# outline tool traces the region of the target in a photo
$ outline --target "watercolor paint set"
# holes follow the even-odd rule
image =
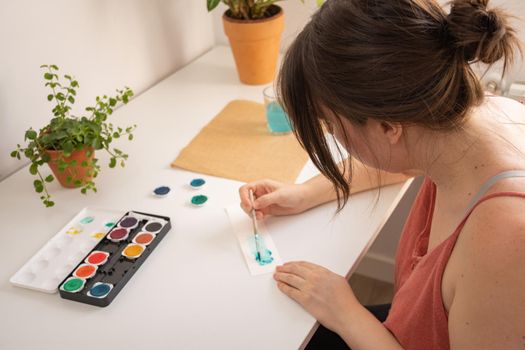
[[[131,211],[124,213],[86,208],[81,212],[60,231],[11,278],[11,284],[50,293],[58,291],[63,298],[102,307],[110,304],[171,228],[170,217]]]

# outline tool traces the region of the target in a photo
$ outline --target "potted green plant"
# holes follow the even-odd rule
[[[70,188],[81,188],[81,193],[86,194],[88,190],[97,191],[94,181],[100,170],[96,156],[94,151],[103,150],[110,154],[109,167],[114,168],[119,162],[122,167],[129,156],[116,148],[111,149],[110,145],[115,138],[126,137],[132,141],[135,125],[126,128],[116,127],[107,121],[116,106],[121,103],[126,104],[133,95],[133,91],[127,87],[118,91],[115,96],[96,96],[96,105],[85,108],[88,115],[77,117],[70,114],[71,109],[75,101],[79,84],[73,77],[67,74],[63,76],[66,82],[61,81],[57,73],[59,69],[56,65],[43,65],[45,84],[51,91],[47,99],[55,104],[52,110],[53,116],[48,124],[38,131],[30,127],[25,133],[24,141],[28,144],[23,148],[19,143],[15,150],[10,153],[12,157],[19,159],[24,155],[30,162],[29,172],[37,177],[33,183],[35,191],[40,194],[40,198],[46,207],[50,207],[54,205],[46,185],[56,178],[62,186]],[[41,172],[41,168],[44,164],[48,164],[54,175],[44,176]]]
[[[229,7],[222,16],[224,29],[230,43],[241,82],[252,85],[266,84],[274,80],[280,44],[280,37],[284,27],[284,16],[282,8],[274,4],[280,0],[207,0],[207,8],[209,12],[217,7],[221,1]],[[316,0],[319,7],[325,0]]]

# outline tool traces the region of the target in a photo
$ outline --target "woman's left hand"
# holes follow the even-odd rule
[[[337,332],[346,328],[346,320],[356,304],[359,304],[348,283],[345,278],[332,272],[325,268],[315,264],[306,262],[290,262],[277,267],[274,277],[280,290],[298,303],[327,328]]]

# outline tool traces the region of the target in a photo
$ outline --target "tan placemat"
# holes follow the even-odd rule
[[[308,155],[301,147],[293,134],[281,135],[270,135],[267,129],[264,105],[254,102],[242,100],[234,100],[227,105],[180,153],[170,166],[181,168],[195,172],[247,182],[268,178],[289,183],[294,182],[308,159]]]

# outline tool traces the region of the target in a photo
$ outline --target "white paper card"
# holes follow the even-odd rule
[[[258,234],[260,237],[260,243],[259,247],[261,251],[267,249],[271,252],[271,256],[274,260],[269,263],[262,265],[255,259],[255,246],[253,228],[251,218],[237,205],[225,208],[233,228],[234,233],[237,238],[242,252],[251,275],[257,275],[272,272],[274,271],[276,266],[281,265],[282,261],[279,255],[272,239],[265,226],[263,221],[258,220]]]

